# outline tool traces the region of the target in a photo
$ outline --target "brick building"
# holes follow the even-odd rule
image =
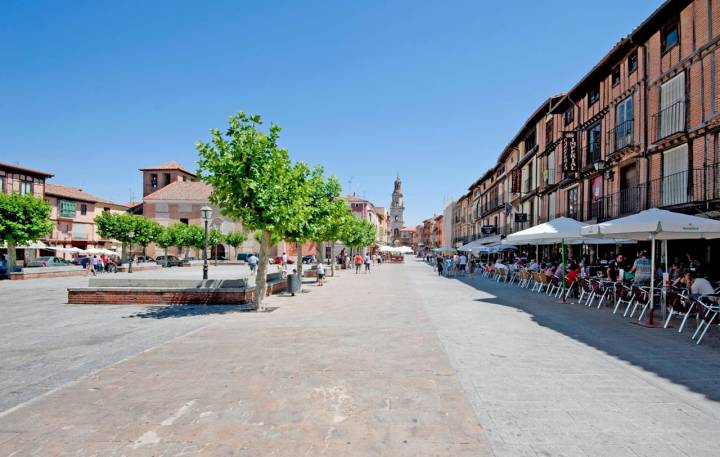
[[[497,163],[472,185],[456,205],[452,236],[457,243],[490,235],[491,230],[502,236],[563,215],[591,223],[620,217],[653,207],[657,207],[716,218],[720,216],[719,154],[720,108],[720,3],[713,0],[668,0],[628,35],[620,40],[586,75],[564,94],[548,98],[529,118],[499,156]],[[716,243],[689,242],[684,245],[703,259]]]

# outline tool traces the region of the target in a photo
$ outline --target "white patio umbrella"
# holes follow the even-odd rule
[[[720,238],[720,221],[653,208],[638,213],[633,215],[597,224],[585,226],[580,231],[585,236],[603,238],[620,238],[642,241],[651,240],[651,265],[654,278],[655,264],[655,240],[697,239],[711,239]],[[649,321],[652,326],[654,295],[654,279],[651,279],[650,294],[650,308]]]
[[[392,252],[395,248],[391,246],[381,246],[377,249],[381,252]]]
[[[414,251],[408,246],[399,246],[401,247],[397,248],[397,252],[403,253],[404,254],[413,253]]]

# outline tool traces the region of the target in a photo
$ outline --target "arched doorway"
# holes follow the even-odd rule
[[[221,244],[220,244],[213,246],[211,249],[211,257],[219,256],[221,258],[227,258],[226,253],[225,246]]]

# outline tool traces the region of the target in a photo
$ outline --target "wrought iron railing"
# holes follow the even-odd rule
[[[608,137],[607,145],[610,153],[618,152],[628,147],[636,145],[633,133],[634,133],[633,120],[629,120],[618,124],[607,133]]]
[[[653,131],[654,136],[651,141],[654,143],[677,133],[686,131],[686,101],[678,101],[652,115]]]

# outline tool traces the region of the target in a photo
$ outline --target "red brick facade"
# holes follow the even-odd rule
[[[669,0],[624,38],[573,87],[565,94],[551,97],[537,109],[500,154],[496,165],[469,187],[469,192],[457,201],[453,226],[453,238],[456,244],[480,237],[480,226],[495,226],[497,232],[504,235],[559,216],[566,216],[589,222],[608,220],[653,207],[716,217],[720,215],[720,177],[718,134],[720,122],[720,0]],[[526,223],[516,223],[516,213],[528,218]]]

